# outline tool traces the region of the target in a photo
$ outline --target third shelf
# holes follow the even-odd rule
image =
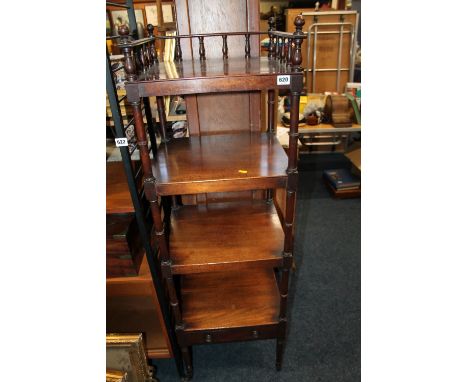
[[[284,235],[282,227],[274,205],[261,200],[236,202],[212,203],[207,205],[189,206],[184,206],[173,212],[171,218],[170,251],[173,265],[172,269],[175,274],[184,274],[220,270],[249,268],[253,266],[272,267],[281,266]]]

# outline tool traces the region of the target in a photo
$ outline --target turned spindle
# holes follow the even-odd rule
[[[245,37],[245,58],[250,58],[250,34],[246,34]]]
[[[301,14],[295,17],[294,24],[296,26],[296,30],[293,34],[294,50],[291,62],[292,66],[292,70],[297,72],[302,70],[300,64],[302,63],[302,59],[301,46],[304,35],[302,28],[305,23],[303,16]]]
[[[198,37],[199,41],[199,52],[200,60],[206,60],[206,55],[204,43],[204,37],[202,36],[200,36]]]
[[[277,36],[275,38],[275,48],[274,57],[277,59],[281,58],[280,57],[280,38],[281,37]]]
[[[271,16],[268,20],[269,27],[268,32],[269,37],[268,56],[270,58],[272,58],[274,54],[274,37],[273,33],[275,30],[275,17]]]
[[[227,39],[227,35],[222,35],[223,43],[222,51],[223,55],[223,59],[227,59],[228,57],[228,50]]]
[[[288,38],[287,46],[286,61],[287,65],[291,65],[292,54],[293,48],[292,43],[292,39],[290,38]]]
[[[200,68],[201,74],[204,78],[207,74],[207,69],[206,62],[205,60],[201,60],[200,63]]]
[[[145,52],[145,47],[143,46],[142,45],[139,49],[139,54],[141,65],[142,70],[145,71],[146,71],[148,65],[147,64]]]
[[[182,54],[180,42],[180,38],[178,37],[176,37],[175,50],[175,55],[174,60],[177,62],[181,62],[182,60]]]
[[[124,55],[124,68],[129,82],[134,82],[137,78],[135,61],[132,48],[130,47],[123,47],[122,51]]]
[[[285,49],[286,42],[286,38],[285,37],[281,37],[280,39],[281,43],[280,52],[280,62],[284,62],[286,54]]]
[[[155,39],[150,43],[149,47],[149,51],[151,64],[158,63],[158,54],[156,45],[156,41]],[[154,27],[151,23],[147,25],[148,36],[151,38],[155,38],[154,33]]]
[[[134,82],[137,78],[137,74],[135,58],[133,53],[133,49],[131,46],[121,47],[121,49],[124,55],[124,68],[129,82]],[[127,25],[121,25],[118,29],[118,33],[120,37],[120,41],[123,43],[127,43],[130,42],[129,29]]]
[[[139,74],[142,70],[142,66],[140,54],[139,48],[138,46],[133,48],[133,54],[135,63],[136,73]]]
[[[152,64],[152,57],[150,51],[150,44],[149,42],[144,45],[145,56],[148,69]]]

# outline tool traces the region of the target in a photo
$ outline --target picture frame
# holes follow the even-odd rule
[[[106,336],[106,369],[118,370],[127,374],[125,382],[144,382],[153,381],[152,372],[149,366],[148,367],[143,341],[143,334],[119,333],[108,333]]]
[[[162,11],[162,15],[163,23],[165,24],[174,22],[174,14],[173,3],[164,3],[161,5]]]
[[[155,27],[159,25],[158,18],[158,9],[157,5],[145,5],[146,25],[151,24]]]
[[[116,370],[107,369],[106,372],[106,382],[128,382],[127,375],[127,373]]]
[[[176,24],[175,7],[173,2],[163,2],[159,1],[158,4],[160,7],[160,19],[162,24],[162,28],[165,30],[175,30],[176,28]]]

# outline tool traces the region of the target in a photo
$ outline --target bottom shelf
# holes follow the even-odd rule
[[[276,324],[278,323],[280,297],[273,269],[252,269],[241,272],[216,272],[186,275],[182,277],[181,288],[182,314],[185,325],[185,332],[247,327]]]

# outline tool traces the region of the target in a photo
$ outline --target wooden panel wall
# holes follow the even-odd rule
[[[186,97],[187,107],[187,116],[191,135],[195,135],[231,131],[259,130],[261,126],[261,115],[260,92],[229,93],[219,93]],[[242,31],[248,30],[259,31],[259,0],[176,0],[177,23],[179,34]],[[222,58],[222,39],[207,38],[205,42],[206,58]],[[228,38],[229,57],[244,57],[244,38],[241,36]],[[190,45],[186,39],[182,45],[183,57],[189,59],[193,55],[194,59],[198,59],[198,41],[194,40]],[[251,39],[251,56],[258,56],[260,51],[258,37]]]

